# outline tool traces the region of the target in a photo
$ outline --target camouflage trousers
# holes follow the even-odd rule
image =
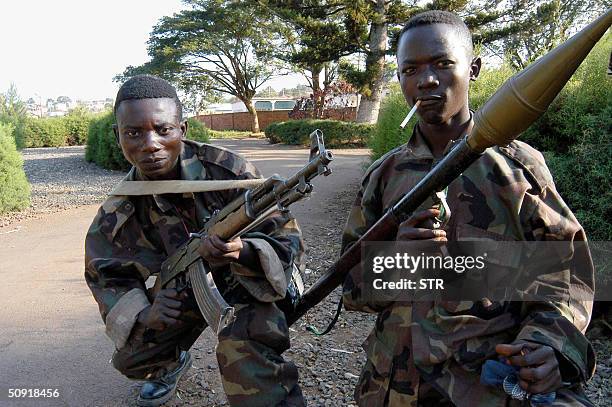
[[[493,395],[490,389],[484,386],[472,384],[469,389],[465,389],[468,393],[461,396],[462,403],[458,404],[453,403],[435,387],[420,379],[416,397],[411,390],[401,383],[390,382],[388,377],[384,377],[378,373],[372,364],[368,360],[362,372],[354,394],[358,406],[363,407],[468,407],[530,407],[529,401],[522,401],[514,400],[500,391]],[[563,388],[558,390],[556,400],[550,407],[594,407],[579,384],[571,388]]]
[[[236,304],[236,320],[220,332],[216,353],[222,378],[223,386],[230,405],[255,407],[262,406],[301,406],[305,405],[298,383],[297,367],[291,362],[283,360],[281,353],[290,347],[289,333],[284,314],[274,303],[253,302],[249,304]],[[150,380],[161,376],[175,368],[181,350],[188,350],[207,326],[201,316],[194,317],[186,318],[186,324],[179,329],[160,331],[145,330],[140,324],[136,324],[126,346],[114,353],[112,361],[114,367],[128,378],[142,380]]]

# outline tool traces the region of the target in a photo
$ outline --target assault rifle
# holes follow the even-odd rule
[[[179,279],[188,280],[191,284],[198,307],[209,326],[217,333],[234,320],[234,308],[227,303],[219,291],[211,274],[197,250],[204,236],[214,234],[225,240],[230,240],[240,236],[253,229],[274,212],[284,210],[290,205],[308,196],[313,188],[311,180],[320,175],[328,176],[331,172],[327,165],[333,160],[333,154],[325,149],[322,131],[316,129],[310,136],[311,143],[309,163],[288,179],[283,179],[276,175],[269,178],[255,188],[247,191],[222,209],[212,215],[200,232],[191,234],[189,240],[163,263],[160,272],[161,286],[165,287],[172,281]]]
[[[374,225],[356,242],[306,291],[297,304],[293,313],[288,316],[288,325],[294,323],[310,309],[321,301],[343,282],[349,271],[361,261],[361,244],[365,242],[394,240],[399,224],[405,220],[426,200],[443,190],[475,161],[491,146],[508,144],[545,112],[550,104],[612,22],[612,11],[610,8],[606,13],[568,40],[531,65],[508,80],[487,102],[474,116],[474,126],[472,132],[460,141],[412,190],[408,192]]]

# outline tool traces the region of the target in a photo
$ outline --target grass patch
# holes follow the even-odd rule
[[[211,130],[209,128],[208,132],[211,139],[233,139],[256,138],[263,138],[265,137],[264,133],[253,133],[249,131],[243,131],[227,130],[223,131]]]

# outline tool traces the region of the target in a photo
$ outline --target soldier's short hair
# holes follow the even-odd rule
[[[124,82],[118,91],[115,101],[114,108],[115,115],[121,102],[125,100],[145,99],[154,98],[170,98],[174,99],[177,109],[178,116],[182,121],[182,105],[178,97],[176,90],[172,84],[157,76],[145,74],[133,76]]]
[[[409,19],[401,30],[398,36],[398,44],[404,33],[411,29],[416,27],[434,24],[446,24],[452,26],[463,41],[465,47],[468,52],[468,55],[472,55],[473,51],[473,44],[472,35],[469,29],[463,20],[455,14],[451,12],[440,10],[431,10],[414,15],[414,16]]]

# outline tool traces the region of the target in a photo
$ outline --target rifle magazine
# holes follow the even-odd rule
[[[207,269],[203,261],[200,259],[189,267],[188,277],[191,282],[194,295],[200,311],[207,323],[214,331],[218,335],[221,330],[234,321],[234,308],[226,302],[215,284],[212,274]]]

